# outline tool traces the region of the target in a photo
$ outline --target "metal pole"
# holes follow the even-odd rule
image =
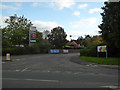
[[[107,54],[107,45],[106,48],[106,59],[108,57]]]
[[[29,47],[30,45],[30,28],[29,30]]]

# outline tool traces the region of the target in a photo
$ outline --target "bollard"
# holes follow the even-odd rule
[[[6,60],[10,60],[10,53],[7,53],[6,56]]]

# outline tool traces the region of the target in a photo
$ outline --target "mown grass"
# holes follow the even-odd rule
[[[80,59],[83,60],[90,62],[101,64],[110,65],[120,65],[120,58],[113,58],[107,57],[109,58],[97,57],[90,57],[84,56],[80,56]]]

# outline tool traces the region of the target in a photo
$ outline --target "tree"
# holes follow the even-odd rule
[[[65,33],[63,28],[61,27],[57,27],[52,29],[50,34],[48,35],[48,39],[52,46],[52,47],[57,48],[63,48],[63,46],[65,46],[67,42],[66,38],[67,36],[67,34]]]
[[[97,44],[103,44],[104,42],[101,35],[100,36],[96,35],[92,37],[92,44],[97,45],[95,44],[99,45]]]
[[[48,35],[50,34],[50,31],[46,30],[44,30],[43,33],[43,39],[48,39]]]
[[[22,44],[26,46],[29,44],[29,28],[31,27],[32,23],[29,21],[31,20],[29,20],[23,16],[18,17],[16,14],[14,16],[10,16],[8,20],[7,18],[5,21],[5,23],[9,24],[4,28],[2,30],[2,34],[3,38],[2,36],[3,42],[3,44],[5,40],[6,42],[6,40],[10,42],[9,43],[13,46],[14,45],[18,45]]]
[[[120,20],[119,22],[120,16],[120,2],[105,2],[105,4],[104,2],[105,6],[101,8],[103,9],[103,13],[101,13],[102,17],[102,25],[101,23],[98,27],[101,29],[100,33],[102,34],[103,40],[105,40],[107,44],[108,48],[110,54],[108,55],[114,55],[119,56],[118,54],[120,53],[118,53],[120,50]]]
[[[75,41],[79,44],[82,44],[83,38],[81,35],[80,37],[77,37],[79,38]]]
[[[36,43],[41,43],[42,41],[42,33],[41,33],[38,31],[36,31]]]

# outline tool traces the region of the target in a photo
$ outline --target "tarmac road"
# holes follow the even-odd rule
[[[3,73],[2,82],[3,80],[2,87],[5,88],[112,88],[117,90],[118,82],[118,70],[116,69],[112,69],[107,67],[107,65],[101,65],[88,62],[80,60],[79,55],[78,53],[74,53],[72,54],[43,54],[29,55],[13,56],[11,57],[12,61],[12,62],[6,61],[8,62],[2,62],[2,75]],[[3,61],[5,58],[6,57],[3,57]],[[77,63],[78,61],[79,63],[79,64]]]

